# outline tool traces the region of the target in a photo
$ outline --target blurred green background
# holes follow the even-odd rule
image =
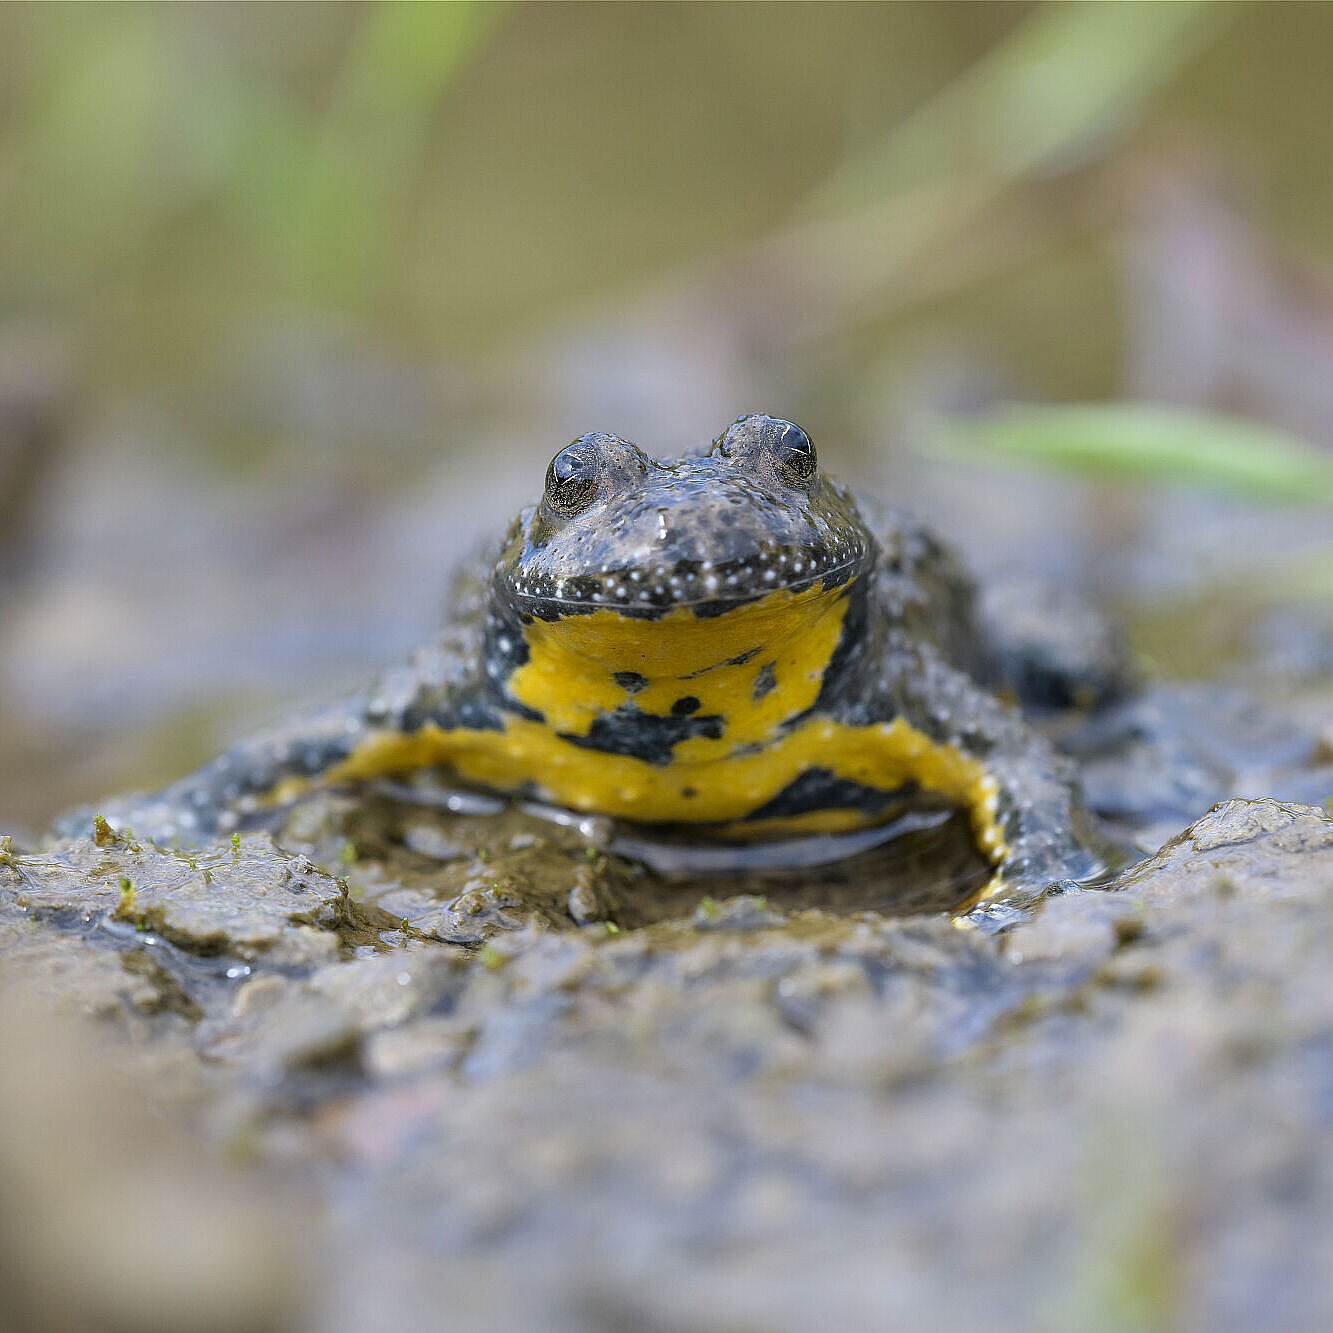
[[[937,520],[979,565],[1073,581],[1122,611],[1149,666],[1170,675],[1237,675],[1304,690],[1333,672],[1333,178],[1327,54],[1333,47],[1333,7],[1234,4],[541,5],[4,5],[0,28],[0,827],[35,829],[65,804],[172,776],[257,719],[399,656],[438,623],[449,566],[536,492],[548,456],[585,429],[612,429],[662,453],[702,444],[739,412],[767,410],[805,423],[830,468]]]

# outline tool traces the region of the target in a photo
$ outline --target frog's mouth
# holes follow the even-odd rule
[[[563,617],[584,617],[604,612],[618,620],[640,623],[684,611],[701,620],[715,619],[745,605],[780,605],[782,593],[795,597],[817,588],[828,592],[848,585],[866,569],[870,556],[866,546],[859,544],[834,548],[775,548],[742,561],[680,560],[670,565],[637,565],[564,575],[522,572],[509,579],[506,594],[521,618],[552,622]]]

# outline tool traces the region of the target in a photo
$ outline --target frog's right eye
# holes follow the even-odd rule
[[[551,512],[564,517],[571,517],[588,508],[596,497],[600,487],[601,455],[594,437],[584,436],[562,449],[554,458],[548,468],[545,481],[544,499]]]
[[[802,428],[790,422],[778,422],[779,429],[771,445],[775,468],[779,476],[790,485],[807,488],[814,479],[818,464],[816,450],[810,438]]]

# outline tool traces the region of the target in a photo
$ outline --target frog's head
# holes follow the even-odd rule
[[[784,669],[794,684],[796,669],[809,688],[781,692],[810,701],[838,640],[850,593],[875,561],[875,544],[847,490],[820,472],[813,443],[799,425],[765,416],[748,416],[729,427],[703,455],[656,460],[625,440],[606,434],[587,434],[562,449],[549,464],[542,502],[520,516],[494,573],[493,596],[506,621],[518,621],[532,658],[528,677],[540,671],[547,683],[525,702],[549,714],[551,693],[597,696],[603,709],[616,690],[594,691],[595,680],[617,679],[643,708],[656,698],[646,683],[655,682],[681,707],[700,706],[706,683],[719,698],[745,675],[745,697],[765,698],[767,679]],[[676,689],[672,682],[698,679],[698,687]],[[774,698],[765,711],[778,710],[783,700]]]
[[[873,558],[873,542],[848,491],[820,472],[814,446],[800,426],[764,415],[740,418],[701,456],[657,460],[617,436],[595,433],[577,439],[556,454],[548,469],[542,502],[525,514],[497,569],[497,589],[522,620],[553,620],[605,610],[640,621],[653,621],[682,608],[705,620],[784,590],[794,593],[816,586],[832,591],[858,577]]]

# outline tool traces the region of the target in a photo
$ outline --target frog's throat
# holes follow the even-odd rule
[[[679,608],[651,621],[625,617],[610,608],[548,622],[535,620],[523,628],[529,659],[509,677],[507,692],[514,701],[542,717],[548,729],[565,736],[586,737],[599,720],[615,714],[699,720],[692,729],[708,730],[702,719],[720,718],[726,741],[725,751],[770,743],[783,725],[815,704],[837,649],[853,585],[826,588],[820,583],[796,593],[785,589],[718,615],[702,617],[689,608]],[[678,742],[672,762],[689,761],[697,737]],[[714,758],[722,757],[714,741],[707,752]]]

